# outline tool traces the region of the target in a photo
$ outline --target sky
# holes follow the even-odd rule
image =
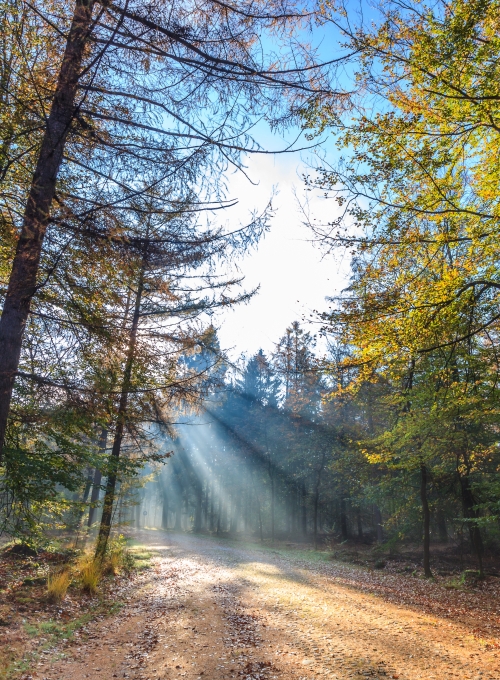
[[[308,171],[308,159],[298,153],[282,155],[253,155],[246,161],[247,171],[255,186],[239,172],[228,177],[228,197],[239,198],[238,206],[231,209],[231,219],[246,223],[251,210],[264,208],[272,194],[274,186],[278,193],[273,202],[276,212],[272,220],[270,229],[259,245],[238,262],[240,271],[245,277],[245,290],[260,286],[260,290],[249,303],[227,311],[218,317],[220,346],[227,351],[232,360],[236,360],[241,354],[252,355],[261,349],[270,354],[288,326],[295,320],[308,319],[314,310],[324,311],[328,306],[325,297],[339,293],[346,286],[349,264],[344,254],[326,255],[312,241],[312,233],[304,223],[305,218],[299,204],[309,199],[309,215],[321,221],[329,221],[335,216],[336,206],[333,200],[324,198],[318,193],[305,192],[301,174]],[[319,330],[319,323],[309,326],[313,334]]]

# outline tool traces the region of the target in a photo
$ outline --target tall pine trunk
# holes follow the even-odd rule
[[[92,18],[93,0],[77,0],[54,96],[31,185],[25,210],[23,222],[11,271],[0,324],[0,456],[1,460],[14,382],[18,370],[24,332],[36,286],[43,241],[45,236],[66,141],[73,120],[78,82]]]
[[[118,472],[118,467],[125,426],[129,394],[137,340],[137,334],[144,283],[145,261],[144,257],[141,266],[137,288],[132,322],[124,371],[114,439],[108,466],[109,470],[107,478],[103,509],[96,549],[96,559],[103,560],[111,528],[113,509]]]

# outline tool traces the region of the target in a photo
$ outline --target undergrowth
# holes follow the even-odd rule
[[[69,569],[64,568],[51,573],[50,573],[47,579],[47,590],[48,600],[53,603],[57,603],[63,600],[66,595],[69,586],[71,582],[71,575]]]
[[[11,595],[8,582],[0,592],[0,626],[15,626],[16,619],[27,636],[33,640],[27,646],[17,645],[0,647],[0,680],[11,680],[29,672],[35,663],[46,657],[41,653],[78,635],[85,636],[85,625],[100,616],[109,616],[123,607],[123,602],[111,599],[104,584],[111,579],[125,576],[149,568],[153,552],[139,544],[133,545],[122,535],[116,535],[109,542],[103,563],[96,562],[91,548],[85,552],[65,548],[62,544],[52,551],[45,549],[36,553],[17,547],[11,557],[11,547],[1,555],[8,567],[5,573],[12,574],[14,589]],[[68,617],[69,612],[65,611],[63,621],[58,608],[64,607],[64,600],[69,592],[73,601],[83,597],[84,611],[72,618]],[[34,610],[40,610],[37,615],[32,615]]]

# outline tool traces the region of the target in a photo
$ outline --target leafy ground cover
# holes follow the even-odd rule
[[[47,655],[57,655],[60,645],[85,635],[85,628],[88,623],[116,613],[122,606],[127,593],[133,588],[138,573],[148,568],[151,560],[151,552],[136,544],[129,547],[130,563],[127,569],[112,568],[112,559],[94,592],[87,592],[78,577],[78,562],[83,558],[75,550],[58,548],[36,551],[15,545],[3,547],[0,553],[0,676],[2,680],[21,675]],[[58,602],[49,596],[47,585],[51,574],[57,573],[62,569],[74,569],[68,589],[63,598]]]

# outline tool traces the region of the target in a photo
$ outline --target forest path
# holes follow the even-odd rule
[[[69,680],[127,678],[131,680],[168,680],[180,677],[189,680],[221,680],[231,678],[293,680],[317,678],[398,678],[402,680],[454,679],[500,680],[500,662],[495,644],[473,636],[473,621],[444,619],[421,609],[388,601],[387,593],[375,594],[378,574],[367,593],[367,570],[338,563],[317,563],[271,550],[245,546],[202,537],[142,531],[138,539],[156,552],[152,569],[144,573],[120,613],[88,625],[84,634],[66,644],[64,655],[40,663],[33,677]]]

